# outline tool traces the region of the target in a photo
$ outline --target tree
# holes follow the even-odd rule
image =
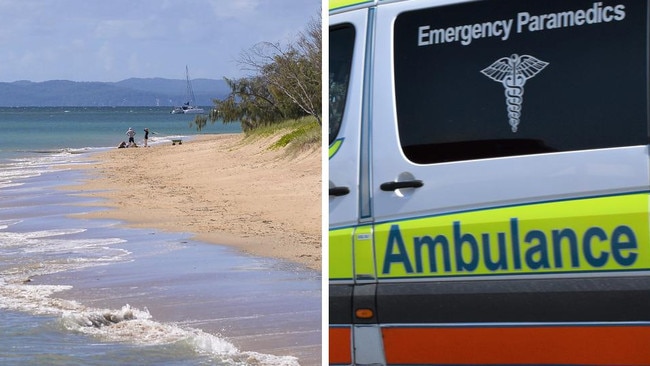
[[[218,118],[222,118],[224,123],[241,122],[242,129],[245,131],[281,120],[285,118],[290,118],[283,111],[282,105],[276,100],[274,96],[269,90],[263,79],[259,77],[249,77],[251,78],[233,79],[224,78],[231,91],[226,99],[214,101],[215,107],[210,113],[210,118],[212,122],[216,121]]]
[[[320,18],[314,18],[308,24],[305,31],[300,33],[296,42],[285,47],[277,43],[263,42],[242,53],[238,61],[244,71],[251,71],[254,76],[238,79],[225,79],[232,91],[225,100],[214,100],[215,108],[210,114],[212,123],[221,117],[225,123],[241,120],[243,130],[265,124],[273,123],[283,119],[296,118],[312,114],[322,126],[322,102],[321,98],[322,82],[321,62],[322,54],[322,35]]]
[[[315,117],[320,125],[322,125],[321,117],[322,109],[322,100],[321,96],[322,82],[321,60],[322,56],[322,34],[320,21],[313,20],[308,24],[306,32],[301,32],[295,45],[290,45],[287,49],[283,49],[279,44],[266,44],[269,56],[260,58],[273,60],[265,65],[257,64],[258,68],[271,87],[276,88],[307,114]],[[255,63],[251,64],[255,67]]]
[[[207,117],[202,114],[200,114],[196,116],[193,122],[190,122],[190,127],[194,126],[192,125],[196,126],[197,130],[197,131],[201,131],[203,128],[207,123]]]

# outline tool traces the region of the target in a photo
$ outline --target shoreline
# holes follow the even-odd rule
[[[84,168],[90,172],[90,178],[71,188],[83,196],[99,198],[106,201],[96,204],[107,209],[83,214],[82,218],[113,219],[120,220],[128,227],[159,229],[168,232],[190,233],[197,241],[229,246],[253,255],[288,260],[318,271],[321,267],[321,151],[316,149],[289,156],[282,150],[267,149],[278,138],[272,136],[251,140],[245,139],[243,133],[200,135],[180,145],[161,144],[146,148],[113,149],[93,155],[93,163]]]

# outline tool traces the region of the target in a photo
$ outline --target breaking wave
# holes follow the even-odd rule
[[[0,309],[19,311],[42,315],[52,315],[58,317],[61,325],[66,330],[85,334],[105,342],[125,342],[142,346],[173,345],[189,347],[196,353],[209,357],[221,363],[232,365],[291,366],[299,365],[297,358],[290,356],[280,356],[240,350],[224,338],[195,329],[155,321],[147,309],[139,309],[126,305],[119,309],[98,309],[84,306],[74,301],[59,299],[51,296],[56,293],[67,290],[72,286],[56,286],[22,284],[0,286]]]

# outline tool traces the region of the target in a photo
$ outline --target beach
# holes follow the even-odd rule
[[[320,148],[289,154],[285,150],[268,148],[280,137],[245,138],[243,133],[201,135],[174,145],[167,143],[146,147],[114,149],[92,155],[93,163],[87,166],[90,178],[73,188],[84,196],[105,199],[106,210],[83,213],[84,218],[122,220],[128,227],[157,229],[168,232],[189,233],[198,241],[230,246],[249,254],[291,261],[321,271],[321,156]]]
[[[7,337],[0,345],[0,360],[9,365],[50,365],[181,364],[302,366],[321,365],[321,312],[320,233],[320,151],[305,151],[287,157],[285,151],[267,150],[276,137],[245,141],[239,125],[218,123],[206,125],[202,133],[188,127],[188,116],[170,114],[168,108],[135,107],[53,108],[0,108],[3,142],[0,147],[0,320]],[[135,141],[142,146],[143,127],[151,128],[150,148],[116,149],[129,126],[136,131]],[[315,196],[300,195],[313,186]],[[182,138],[183,145],[171,143]]]

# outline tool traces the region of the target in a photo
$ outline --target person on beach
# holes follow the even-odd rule
[[[126,133],[129,139],[128,142],[128,147],[130,147],[135,146],[135,144],[134,137],[136,133],[130,126]]]
[[[148,138],[149,132],[148,128],[144,128],[144,133],[145,131],[144,138],[144,147],[148,147]]]

